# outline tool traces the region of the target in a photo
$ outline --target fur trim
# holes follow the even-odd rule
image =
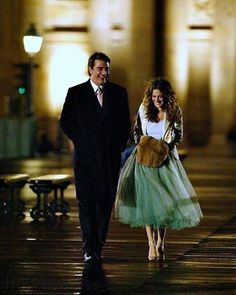
[[[139,144],[137,145],[137,149],[136,158],[137,162],[143,165],[151,167],[157,167],[161,166],[168,156],[169,152],[169,150],[168,146],[164,140],[157,140],[152,137],[146,135],[141,137]]]

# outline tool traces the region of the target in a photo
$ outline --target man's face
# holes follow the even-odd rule
[[[102,60],[96,59],[98,60],[95,60],[94,66],[93,68],[89,67],[89,70],[90,76],[93,82],[98,86],[102,86],[108,80],[109,74],[109,63]]]

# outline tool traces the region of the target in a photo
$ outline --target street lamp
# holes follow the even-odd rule
[[[33,59],[36,54],[40,51],[43,39],[37,32],[34,24],[32,23],[31,23],[23,38],[23,42],[25,51],[29,56],[29,71],[28,80],[29,78],[28,85],[29,87],[27,97],[27,104],[26,102],[27,108],[27,115],[29,116],[33,116],[34,111],[33,102],[33,77],[32,79],[34,65],[34,61]]]

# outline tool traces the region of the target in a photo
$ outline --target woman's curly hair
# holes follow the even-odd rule
[[[170,82],[162,78],[154,78],[149,81],[145,90],[144,94],[143,103],[146,113],[146,118],[150,121],[155,122],[159,121],[157,115],[159,111],[155,106],[152,100],[152,94],[154,89],[159,89],[163,95],[163,105],[162,109],[166,112],[167,116],[167,119],[171,122],[173,122],[175,118],[176,113],[179,107],[178,99],[177,98],[176,94],[171,85]]]

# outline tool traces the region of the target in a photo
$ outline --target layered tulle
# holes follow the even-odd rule
[[[128,224],[135,227],[148,225],[152,225],[156,228],[161,227],[165,227],[175,229],[179,229],[189,227],[193,227],[199,224],[200,220],[203,216],[196,194],[188,178],[181,162],[169,154],[167,161],[161,167],[155,168],[151,168],[138,163],[135,158],[136,148],[127,160],[121,172],[118,185],[116,202],[115,207],[115,215],[120,222]]]

